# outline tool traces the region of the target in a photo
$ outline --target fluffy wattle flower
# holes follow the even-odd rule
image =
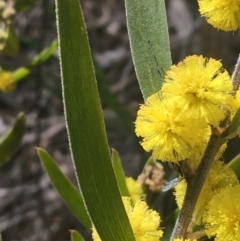
[[[210,59],[194,55],[186,58],[177,65],[172,66],[165,76],[165,81],[162,87],[162,94],[164,98],[174,101],[181,111],[180,119],[183,116],[187,116],[192,119],[195,119],[195,122],[201,125],[208,123],[214,126],[218,126],[220,121],[224,118],[227,110],[231,110],[235,99],[231,94],[232,90],[232,85],[229,74],[223,68],[220,62],[211,58]]]
[[[134,205],[132,205],[131,200],[131,199],[127,197],[123,197],[123,202],[135,237],[137,241],[159,241],[163,234],[163,230],[159,230],[159,225],[161,220],[159,215],[156,211],[149,209],[145,201],[138,200]],[[93,232],[92,236],[94,241],[101,241],[101,240],[95,228],[93,228]]]
[[[235,173],[230,167],[226,165],[221,161],[214,161],[211,168],[203,187],[200,193],[193,215],[193,221],[197,224],[201,224],[201,218],[206,206],[211,199],[219,190],[224,188],[230,186],[238,185],[239,183],[238,179]],[[174,193],[178,207],[181,209],[182,205],[183,205],[184,197],[186,192],[187,186],[185,179],[184,178],[175,188],[175,193]]]
[[[206,232],[208,236],[216,236],[215,241],[239,241],[240,229],[240,184],[232,187],[227,187],[223,189],[213,197],[209,203],[205,212],[203,216],[203,220],[205,225]]]
[[[240,26],[240,4],[239,0],[198,0],[199,6],[199,10],[201,14],[202,15],[206,17],[208,23],[212,25],[213,27],[226,31],[232,31],[237,30]]]
[[[171,103],[162,99],[160,93],[155,93],[147,99],[145,104],[140,107],[135,124],[135,129],[136,135],[143,138],[141,144],[146,151],[153,150],[152,156],[163,161],[168,161],[177,162],[185,159],[189,157],[191,153],[194,142],[194,136],[192,135],[191,124],[188,119],[184,118],[179,119],[178,116],[179,110],[174,108]]]

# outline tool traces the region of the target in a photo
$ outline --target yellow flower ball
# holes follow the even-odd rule
[[[206,17],[208,23],[212,25],[213,27],[226,31],[233,31],[237,30],[240,26],[240,4],[239,0],[198,0],[199,6],[199,10],[201,14],[202,15]]]
[[[203,221],[205,225],[206,232],[209,237],[216,236],[214,240],[217,241],[239,241],[240,237],[240,201],[239,203],[240,197],[240,184],[232,187],[227,187],[221,190],[211,199],[203,216]]]
[[[186,58],[176,66],[172,66],[170,70],[166,72],[165,81],[162,87],[162,94],[164,98],[173,100],[181,111],[180,119],[186,116],[192,119],[201,126],[202,125],[206,127],[207,123],[217,127],[222,119],[223,120],[227,111],[232,110],[234,101],[234,97],[231,95],[232,91],[232,85],[230,77],[226,70],[223,69],[221,62],[210,58],[205,58],[202,56],[193,55]]]
[[[138,200],[134,205],[132,205],[131,200],[131,199],[127,197],[123,197],[123,202],[131,225],[136,239],[136,241],[159,241],[163,234],[163,230],[159,230],[160,221],[161,221],[159,214],[156,211],[149,209],[145,201]],[[93,228],[93,231],[92,236],[94,241],[101,241],[101,240],[95,228]]]
[[[149,97],[144,105],[141,106],[138,112],[137,118],[135,122],[135,129],[136,135],[143,138],[141,144],[146,151],[153,151],[153,157],[162,161],[168,161],[177,162],[186,159],[191,155],[192,151],[192,147],[196,141],[196,139],[193,135],[192,131],[194,130],[193,122],[188,118],[184,118],[184,115],[180,118],[178,117],[180,110],[173,105],[173,102],[166,100],[162,99],[160,92],[157,92]]]

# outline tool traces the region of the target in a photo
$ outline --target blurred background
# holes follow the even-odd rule
[[[46,149],[57,161],[64,172],[76,183],[69,150],[63,111],[58,55],[57,51],[46,62],[34,68],[28,76],[18,83],[16,89],[10,93],[0,93],[0,136],[3,136],[14,121],[19,112],[24,112],[27,117],[27,129],[20,147],[7,163],[0,167],[0,229],[4,241],[65,241],[70,240],[69,229],[77,229],[85,236],[87,240],[91,240],[91,234],[77,220],[70,212],[58,195],[41,166],[34,147],[38,146]],[[135,74],[130,51],[123,0],[81,0],[96,70],[96,73],[110,147],[116,149],[121,157],[126,176],[137,178],[150,154],[144,152],[134,134],[134,122],[139,105],[143,102]],[[205,20],[199,16],[197,0],[166,0],[172,56],[173,63],[179,63],[186,55],[197,54],[222,60],[223,65],[231,75],[240,51],[240,38],[239,33],[218,31],[207,24]],[[0,66],[6,70],[14,70],[22,66],[26,65],[56,38],[55,5],[53,0],[18,0],[15,5],[17,13],[13,21],[13,25],[19,42],[19,52],[13,56],[2,53],[0,55]],[[174,199],[170,190],[155,207],[161,214],[163,219],[175,209]],[[227,162],[239,153],[239,139],[234,139],[229,145],[224,157]],[[168,166],[164,165],[167,179],[171,176]]]

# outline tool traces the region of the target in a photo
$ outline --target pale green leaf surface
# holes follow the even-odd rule
[[[15,154],[19,147],[26,130],[26,118],[24,114],[25,113],[20,113],[17,118],[14,124],[8,132],[1,138],[0,143],[0,166],[4,164],[9,161],[14,154]]]
[[[85,241],[83,237],[82,237],[80,233],[75,230],[71,230],[71,241]]]
[[[56,0],[57,8],[57,21],[60,51],[60,59],[62,78],[64,105],[71,150],[73,159],[79,182],[81,187],[81,191],[91,218],[100,236],[102,241],[134,241],[135,239],[126,213],[121,198],[111,161],[99,97],[92,62],[87,35],[81,9],[78,0]]]
[[[37,149],[39,157],[46,171],[57,190],[64,201],[70,209],[76,216],[86,227],[91,228],[92,226],[91,221],[85,207],[83,200],[79,191],[65,175],[64,175],[59,167],[55,161],[45,150],[39,148]]]
[[[125,0],[126,5],[126,9],[128,30],[132,55],[136,73],[144,99],[159,90],[163,82],[165,73],[171,66],[171,57],[168,31],[166,15],[165,4],[164,0],[153,0],[149,1],[143,0]]]

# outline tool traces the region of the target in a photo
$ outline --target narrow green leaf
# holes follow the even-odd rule
[[[100,103],[88,41],[85,25],[80,5],[78,0],[56,0],[57,18],[57,22],[60,50],[60,64],[62,76],[62,80],[64,104],[68,132],[72,155],[79,182],[81,187],[81,191],[91,218],[100,236],[102,241],[134,241],[135,239],[126,213],[121,198],[111,161],[106,135]]]
[[[133,60],[138,80],[144,99],[145,99],[150,95],[158,91],[161,87],[166,70],[170,69],[171,61],[171,57],[168,31],[166,15],[165,4],[164,0],[153,0],[149,1],[143,0],[125,0],[128,30]]]
[[[80,233],[75,230],[71,230],[71,241],[85,241],[83,237],[82,237]]]
[[[239,108],[233,118],[230,124],[222,134],[222,137],[227,139],[231,139],[233,137],[237,135],[237,133],[240,129],[240,108]]]
[[[237,176],[240,177],[240,154],[238,155],[234,158],[228,163],[228,166],[233,169]]]
[[[91,221],[87,212],[81,195],[79,191],[65,175],[64,175],[59,167],[53,158],[44,150],[40,148],[37,148],[38,154],[41,161],[52,182],[56,188],[62,198],[67,205],[70,209],[76,216],[86,227],[91,228],[92,226]]]
[[[130,198],[130,195],[126,184],[124,171],[123,170],[120,158],[118,152],[114,149],[112,149],[112,161],[115,174],[117,180],[121,195],[124,196],[129,196]]]
[[[22,138],[25,133],[26,127],[26,119],[24,113],[20,113],[17,118],[13,126],[7,133],[0,141],[0,166],[4,164],[9,161],[11,157],[15,154],[19,147],[21,143]]]
[[[51,44],[40,52],[30,63],[29,65],[22,67],[21,67],[13,72],[13,77],[15,81],[18,81],[30,74],[33,69],[34,68],[38,65],[43,63],[49,58],[49,56],[50,58],[57,48],[57,40],[53,40]]]

